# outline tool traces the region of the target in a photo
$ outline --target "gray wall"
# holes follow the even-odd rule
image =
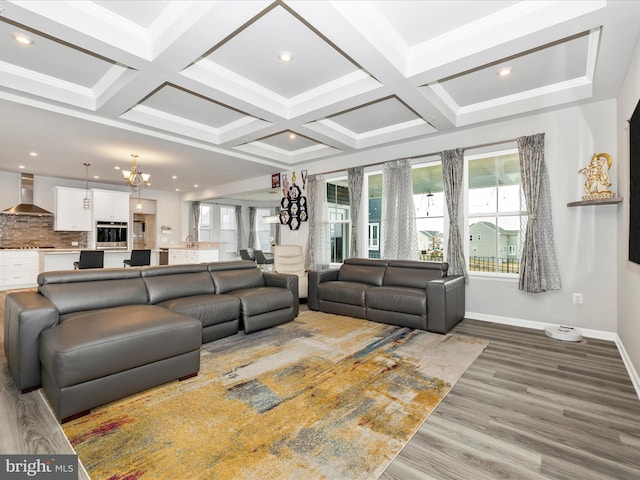
[[[617,227],[619,232],[617,246],[617,277],[618,335],[627,353],[637,372],[640,372],[640,265],[628,261],[629,203],[629,132],[627,121],[631,116],[640,98],[640,41],[638,41],[621,93],[618,99],[617,131],[618,151],[617,162],[619,166],[618,175],[618,186],[620,194],[624,197],[624,201],[617,210]],[[640,385],[636,385],[637,390]]]

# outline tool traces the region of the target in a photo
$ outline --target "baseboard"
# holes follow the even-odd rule
[[[544,330],[548,327],[558,326],[558,323],[550,323],[527,320],[483,314],[471,312],[466,312],[465,317],[466,318],[477,320],[523,327],[539,330]],[[617,333],[598,330],[588,329],[580,327],[575,327],[584,335],[582,336],[593,338],[611,341],[615,342],[617,337]],[[570,327],[574,325],[566,325]]]
[[[640,377],[629,357],[620,338],[617,333],[576,327],[582,333],[584,337],[613,341],[616,345],[629,375],[639,400],[640,398]],[[558,326],[558,324],[519,319],[471,312],[465,312],[465,318],[476,320],[509,325],[538,330],[544,330],[548,327]]]
[[[631,360],[626,350],[622,341],[617,334],[615,342],[618,348],[620,354],[629,374],[635,390],[638,397],[640,400],[640,377]]]

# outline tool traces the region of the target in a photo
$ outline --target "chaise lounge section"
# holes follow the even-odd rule
[[[465,316],[465,285],[463,276],[449,276],[447,262],[429,262],[364,259],[346,259],[339,269],[309,272],[309,294],[308,305],[309,309],[367,319],[372,321],[425,330],[438,333],[446,333]]]
[[[163,383],[196,375],[199,369],[201,344],[236,333],[244,328],[247,333],[293,320],[298,314],[297,276],[262,272],[253,262],[240,261],[191,265],[50,272],[40,274],[38,292],[15,292],[7,295],[5,307],[5,349],[10,371],[19,389],[24,392],[42,386],[58,419],[64,421],[86,413],[92,408]]]

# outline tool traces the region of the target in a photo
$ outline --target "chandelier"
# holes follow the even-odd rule
[[[89,197],[88,180],[88,167],[92,164],[88,163],[82,163],[85,167],[85,182],[86,180],[85,196],[83,200],[83,207],[86,211],[87,210],[91,209],[91,201]]]
[[[125,180],[129,185],[132,189],[138,189],[150,185],[150,174],[145,174],[138,170],[137,162],[138,154],[131,154],[132,160],[131,166],[131,170],[122,170],[123,176]]]

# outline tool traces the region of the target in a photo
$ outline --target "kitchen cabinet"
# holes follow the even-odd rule
[[[170,248],[168,255],[168,262],[170,265],[181,264],[192,264],[214,262],[219,260],[219,251],[212,249],[199,249],[177,248]]]
[[[126,192],[109,191],[93,189],[93,217],[95,221],[100,220],[110,221],[129,222],[130,218],[129,207],[129,200],[130,194]]]
[[[0,288],[4,290],[22,287],[32,287],[37,285],[37,277],[39,273],[39,251],[35,250],[8,250],[0,251]]]
[[[91,209],[85,209],[83,205],[84,198],[87,196],[87,191],[82,189],[63,187],[56,187],[55,192],[56,204],[54,220],[54,230],[61,231],[92,231],[92,213]],[[91,198],[91,193],[89,192],[89,198]]]

